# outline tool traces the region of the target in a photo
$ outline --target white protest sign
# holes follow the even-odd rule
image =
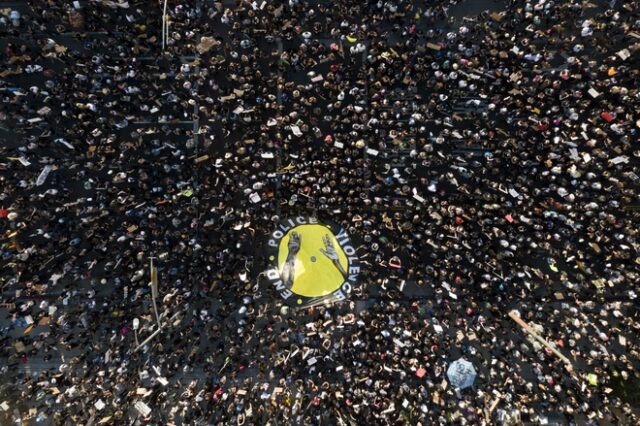
[[[53,168],[49,165],[46,165],[41,172],[36,181],[36,186],[41,186],[46,180],[49,174]]]
[[[612,159],[611,162],[616,165],[622,163],[628,163],[629,159],[629,157],[624,155],[622,156],[618,156]]]
[[[151,412],[151,408],[148,405],[141,401],[139,401],[134,404],[134,408],[143,416],[148,417]]]
[[[631,56],[631,54],[629,50],[625,48],[616,53],[622,60],[625,60]]]

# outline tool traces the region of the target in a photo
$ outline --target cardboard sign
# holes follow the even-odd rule
[[[53,167],[49,165],[46,165],[42,170],[40,174],[36,180],[36,186],[41,186],[46,180],[49,174],[53,169]]]
[[[501,22],[504,16],[504,14],[503,13],[493,12],[489,15],[494,21],[499,22]]]
[[[392,340],[395,345],[401,348],[404,348],[405,346],[405,344],[403,342],[396,338],[395,338]]]
[[[27,166],[31,165],[31,163],[23,157],[19,157],[18,160],[22,165],[26,167]]]
[[[148,417],[150,415],[151,411],[150,407],[143,402],[139,401],[134,404],[134,408],[144,417]]]
[[[371,148],[367,148],[366,153],[374,156],[378,156],[379,152],[380,151]]]
[[[611,164],[612,163],[615,165],[622,163],[628,163],[630,157],[622,155],[624,156],[618,156],[611,160]]]
[[[425,199],[417,194],[415,194],[414,193],[413,198],[416,200],[422,203],[425,203]]]
[[[261,198],[258,193],[252,193],[250,196],[250,201],[255,204],[255,203],[259,203],[261,200]]]
[[[625,60],[631,56],[631,54],[629,50],[625,48],[616,53],[616,55],[620,57],[623,60]]]
[[[595,90],[596,89],[591,88],[588,90],[588,94],[594,98],[598,98],[596,97],[600,96],[600,93]]]

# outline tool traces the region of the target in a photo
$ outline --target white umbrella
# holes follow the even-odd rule
[[[472,363],[461,358],[451,363],[447,371],[447,376],[452,386],[458,389],[463,389],[472,386],[475,380],[477,373]]]

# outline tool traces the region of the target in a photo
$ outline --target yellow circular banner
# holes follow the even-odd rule
[[[320,301],[343,300],[350,294],[360,272],[358,256],[349,236],[344,228],[332,222],[319,223],[317,218],[300,216],[282,221],[271,234],[267,244],[267,253],[270,264],[265,276],[280,297],[293,306],[306,306]]]
[[[309,224],[296,227],[288,232],[280,241],[278,253],[278,268],[282,276],[290,253],[289,247],[292,235],[297,235],[299,239],[299,247],[294,257],[293,272],[291,291],[298,295],[309,297],[318,297],[328,295],[340,287],[346,278],[341,271],[347,271],[348,267],[347,257],[329,226],[318,224]],[[331,256],[337,256],[339,264],[342,268],[337,267]]]

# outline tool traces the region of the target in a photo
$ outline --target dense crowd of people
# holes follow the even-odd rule
[[[465,1],[352,0],[326,1],[168,1],[166,46],[163,51],[162,2],[34,0],[0,10],[0,97],[0,287],[2,291],[0,418],[2,424],[288,424],[638,424],[640,359],[638,195],[640,180],[640,5],[637,0],[585,1],[517,0],[485,3],[488,11],[464,17]],[[301,214],[340,224],[357,244],[362,273],[348,300],[296,309],[283,303],[263,280],[265,238],[281,220]],[[456,389],[447,379],[447,366],[461,358],[473,363],[478,375],[472,388]],[[572,362],[572,368],[530,336],[507,315],[514,310]],[[149,272],[151,257],[159,271],[158,319],[153,315]]]

